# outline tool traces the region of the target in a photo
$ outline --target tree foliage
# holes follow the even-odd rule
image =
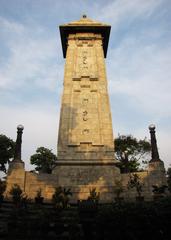
[[[156,185],[151,186],[153,187],[153,190],[152,190],[154,194],[164,194],[166,190],[168,187],[169,186],[163,185],[160,186]]]
[[[115,158],[119,161],[117,165],[121,170],[122,173],[133,172],[139,171],[140,169],[140,162],[145,163],[146,160],[149,155],[151,149],[151,145],[150,144],[146,139],[146,138],[142,140],[138,140],[131,135],[119,135],[118,138],[115,139]]]
[[[0,178],[0,198],[2,196],[6,189],[6,181],[2,181]]]
[[[0,135],[0,171],[3,171],[5,174],[7,170],[6,168],[6,164],[10,162],[10,161],[14,156],[14,154],[15,142],[11,139],[4,135]]]
[[[30,157],[30,163],[37,166],[35,168],[36,171],[40,171],[44,173],[51,173],[53,168],[57,165],[56,164],[57,159],[56,155],[51,152],[53,151],[49,149],[44,147],[39,147],[38,149],[37,147],[36,153]]]
[[[137,174],[132,174],[131,173],[130,178],[128,182],[128,186],[127,184],[128,188],[128,189],[135,188],[137,192],[139,197],[141,196],[142,190],[143,185],[140,178]]]

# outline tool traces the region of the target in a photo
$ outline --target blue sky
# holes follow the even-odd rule
[[[152,122],[156,125],[158,145],[161,159],[165,162],[167,168],[171,162],[171,142],[170,138],[171,126],[171,45],[171,0],[165,0],[84,0],[4,0],[0,0],[0,110],[1,114],[0,125],[0,133],[16,139],[16,126],[20,123],[24,125],[23,144],[23,159],[26,163],[26,168],[30,170],[29,159],[38,146],[45,146],[56,152],[58,125],[60,110],[60,101],[62,92],[63,76],[65,60],[63,58],[58,25],[80,19],[81,15],[86,13],[88,17],[112,25],[106,64],[113,124],[114,135],[123,134],[131,134],[139,138],[149,137],[148,126]]]

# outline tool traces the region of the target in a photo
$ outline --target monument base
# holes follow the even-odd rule
[[[22,161],[12,161],[9,165],[7,176],[7,186],[6,191],[7,195],[8,195],[12,187],[16,184],[20,186],[23,191],[24,189],[25,173],[25,163]]]
[[[123,191],[121,194],[125,201],[135,201],[137,194],[136,189],[128,189],[128,182],[130,179],[130,174],[120,174],[120,170],[115,166],[115,162],[109,161],[83,161],[58,161],[58,164],[54,170],[52,174],[42,173],[37,173],[33,172],[25,171],[24,167],[22,163],[12,164],[10,167],[10,171],[8,171],[7,180],[7,187],[5,195],[8,198],[12,197],[9,194],[9,193],[14,184],[18,184],[21,188],[27,195],[30,199],[34,200],[37,193],[41,188],[43,197],[45,201],[50,202],[52,201],[52,197],[55,191],[55,188],[60,186],[69,189],[70,187],[72,194],[70,203],[77,203],[78,200],[82,200],[87,199],[90,195],[90,191],[92,188],[96,188],[96,191],[100,193],[99,203],[112,203],[116,197],[116,189],[117,185],[116,180],[120,180],[123,187]],[[143,190],[142,195],[146,201],[151,201],[153,198],[153,185],[161,186],[166,184],[166,177],[164,169],[163,163],[159,162],[157,163],[150,163],[149,167],[146,171],[140,172],[135,172],[140,178],[143,184]]]
[[[87,199],[90,194],[90,189],[96,188],[96,191],[100,193],[100,203],[110,203],[114,201],[114,191],[115,181],[121,178],[120,170],[116,167],[114,162],[97,162],[99,161],[93,162],[88,161],[82,162],[65,162],[60,161],[57,166],[54,170],[53,174],[57,175],[58,181],[58,185],[63,187],[70,188],[72,193],[71,202],[77,202],[78,200],[82,200]]]

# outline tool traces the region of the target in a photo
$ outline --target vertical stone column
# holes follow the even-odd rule
[[[18,125],[17,128],[17,135],[15,147],[14,158],[10,164],[9,163],[9,168],[8,172],[10,172],[13,168],[17,169],[18,168],[24,168],[24,163],[21,158],[22,144],[22,136],[24,127],[22,125]]]
[[[159,157],[158,149],[157,144],[155,133],[155,125],[151,124],[149,127],[151,140],[151,158],[150,162],[157,162],[161,161]]]
[[[15,149],[14,158],[10,164],[9,162],[9,166],[7,176],[7,187],[6,192],[7,196],[9,196],[9,192],[12,187],[14,184],[18,184],[21,188],[23,191],[25,187],[25,175],[24,162],[23,162],[21,157],[22,143],[22,135],[24,127],[22,125],[18,125],[17,128],[17,135]]]
[[[24,127],[22,125],[18,125],[17,128],[17,136],[15,148],[14,159],[13,161],[16,162],[22,162],[21,158],[21,154],[22,140],[22,136]]]

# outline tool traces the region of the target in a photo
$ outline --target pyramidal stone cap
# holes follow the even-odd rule
[[[61,38],[63,53],[64,58],[66,57],[67,45],[67,39],[69,35],[69,34],[73,34],[81,32],[81,33],[84,32],[101,34],[103,39],[103,42],[104,58],[105,56],[106,58],[109,39],[110,32],[111,26],[97,21],[95,21],[89,18],[84,14],[80,20],[71,22],[67,24],[61,25],[59,26]]]

